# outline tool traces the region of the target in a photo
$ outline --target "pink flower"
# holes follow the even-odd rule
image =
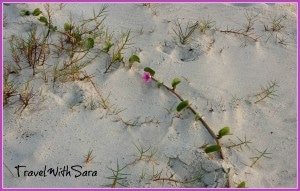
[[[151,74],[149,72],[145,72],[142,74],[142,78],[145,83],[147,83],[151,82],[152,78],[151,79]]]

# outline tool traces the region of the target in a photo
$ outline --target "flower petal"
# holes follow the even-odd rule
[[[142,77],[143,81],[147,83],[151,82],[152,78],[151,79],[151,74],[148,72],[144,72],[142,75]]]

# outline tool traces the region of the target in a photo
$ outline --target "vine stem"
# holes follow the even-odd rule
[[[207,130],[212,137],[215,141],[218,144],[216,145],[220,145],[219,139],[218,138],[211,128],[210,127],[202,117],[199,117],[199,119],[203,125]],[[173,94],[182,101],[184,101],[184,99],[176,92],[175,91],[175,90],[169,87],[162,83],[162,86],[165,88]],[[190,105],[188,108],[192,113],[196,115],[197,113]],[[222,149],[221,147],[220,154],[220,158],[223,159],[224,159],[224,154],[222,150]],[[153,77],[151,77],[153,81],[158,82],[156,83],[161,83],[158,80]]]

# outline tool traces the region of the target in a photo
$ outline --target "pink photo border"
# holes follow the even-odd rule
[[[234,1],[224,0],[223,1],[217,0],[209,0],[205,1],[191,0],[184,1],[176,0],[158,0],[138,1],[124,0],[112,1],[82,0],[78,1],[66,0],[44,0],[46,1],[38,0],[27,1],[23,0],[10,0],[6,1],[1,1],[1,18],[0,22],[2,29],[0,33],[1,39],[0,38],[1,48],[0,58],[1,60],[1,68],[0,72],[1,78],[1,89],[3,93],[3,85],[2,81],[3,75],[3,44],[2,40],[3,36],[3,3],[25,3],[48,2],[52,2],[54,3],[59,2],[63,2],[68,3],[66,2],[81,3],[141,3],[145,2],[154,3],[225,3],[223,2],[230,3],[289,3],[287,2],[293,3],[297,3],[297,14],[298,18],[297,23],[297,44],[298,46],[299,34],[299,4],[297,0],[284,1],[276,0],[271,0],[273,1],[267,0],[261,1],[255,0],[251,1],[247,0]],[[2,126],[1,135],[1,146],[2,150],[0,154],[1,165],[0,166],[1,175],[0,182],[1,186],[0,190],[7,190],[11,191],[16,190],[45,190],[49,191],[70,189],[79,190],[126,190],[184,190],[188,191],[201,190],[225,190],[223,189],[210,189],[198,188],[188,189],[190,188],[184,189],[183,188],[177,189],[162,189],[152,188],[154,189],[132,188],[113,189],[105,188],[53,188],[21,188],[17,189],[13,188],[3,188],[3,139],[2,141],[3,133],[3,108],[2,106],[0,111],[1,115],[1,122]],[[298,190],[299,188],[299,141],[298,146],[297,152],[298,150],[297,161],[297,188],[270,188],[254,189],[250,189],[246,188],[246,190]],[[299,76],[300,68],[298,67],[299,63],[299,47],[297,51],[298,52],[297,57],[297,73],[298,71],[297,84],[297,127],[299,126],[298,113],[299,115],[299,96],[298,92],[299,88]],[[1,104],[3,107],[3,95],[1,92]],[[228,190],[240,190],[233,188],[228,188]],[[297,134],[299,139],[299,132],[298,127],[297,130]]]

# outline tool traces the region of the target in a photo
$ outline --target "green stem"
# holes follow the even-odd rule
[[[220,145],[220,143],[217,136],[216,135],[209,126],[206,122],[202,117],[199,117],[199,119],[204,126],[213,138],[217,144],[218,145]],[[182,101],[184,101],[184,100],[176,91],[171,88],[170,88],[162,83],[162,86],[166,88],[166,89],[172,93],[178,98]],[[188,108],[192,113],[196,115],[197,113],[190,105]],[[223,159],[224,159],[224,155],[222,149],[220,151],[220,158]],[[154,81],[159,83],[159,81],[153,77],[152,78]]]

